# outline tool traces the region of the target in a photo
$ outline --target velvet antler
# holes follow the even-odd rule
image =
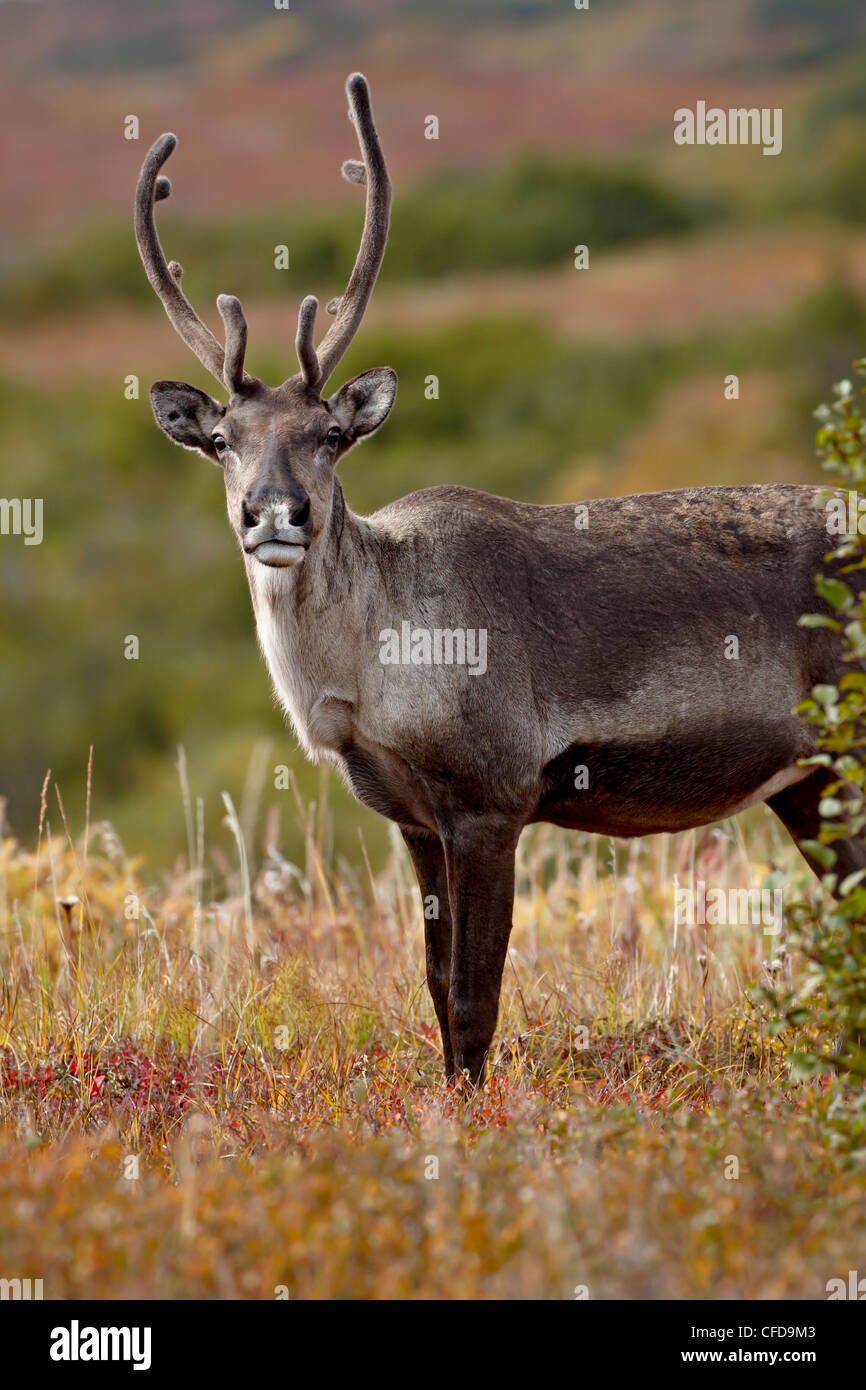
[[[346,89],[350,105],[350,115],[356,129],[363,159],[346,161],[342,167],[343,176],[350,182],[366,186],[365,220],[358,254],[344,294],[327,305],[328,312],[335,314],[335,320],[316,350],[313,345],[312,334],[316,303],[310,296],[301,305],[296,343],[303,380],[318,390],[331,375],[348,348],[359,327],[376,282],[386,248],[390,218],[391,186],[380,142],[374,123],[367,80],[358,72],[348,78]]]
[[[159,172],[177,145],[176,136],[166,132],[153,144],[144,161],[137,185],[135,207],[135,234],[140,255],[147,275],[176,331],[210,373],[233,393],[239,390],[244,378],[243,366],[246,343],[247,327],[239,301],[232,296],[219,296],[218,307],[227,331],[225,351],[193,308],[181,289],[182,267],[176,262],[167,263],[155,226],[154,205],[171,194],[171,182]]]

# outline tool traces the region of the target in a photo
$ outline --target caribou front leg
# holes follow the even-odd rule
[[[426,980],[440,1027],[446,1076],[450,1082],[455,1077],[454,1054],[449,1030],[448,1003],[451,961],[452,928],[444,851],[438,834],[426,830],[402,826],[402,833],[414,866],[421,894],[424,913],[426,960]]]
[[[497,1019],[502,976],[512,922],[516,846],[520,828],[498,818],[463,820],[442,832],[447,870],[452,926],[451,970],[448,1003],[449,1028],[457,1075],[467,1074],[471,1087],[483,1082],[487,1058]]]

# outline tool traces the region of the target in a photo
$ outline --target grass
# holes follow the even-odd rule
[[[438,1033],[424,984],[420,908],[408,861],[397,838],[382,872],[362,875],[327,855],[327,804],[297,806],[306,854],[301,865],[283,859],[270,824],[262,845],[246,846],[229,798],[222,842],[206,847],[181,763],[189,856],[160,882],[146,881],[108,823],[91,824],[77,842],[65,834],[66,810],[46,784],[37,847],[0,840],[0,1276],[42,1278],[47,1298],[574,1298],[822,1298],[827,1280],[863,1265],[866,1231],[861,1154],[833,1123],[838,1083],[793,1083],[781,1039],[768,1037],[748,993],[748,984],[798,969],[795,955],[755,927],[673,928],[673,878],[742,887],[784,871],[791,889],[808,879],[767,811],[702,832],[620,846],[539,826],[521,841],[515,919],[491,1078],[471,1104],[463,1105],[441,1079]]]

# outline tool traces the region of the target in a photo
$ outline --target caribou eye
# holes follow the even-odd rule
[[[336,446],[340,442],[341,436],[341,431],[338,426],[334,426],[329,429],[326,438],[327,443],[332,446]]]
[[[220,457],[228,448],[227,442],[222,435],[214,435],[212,438],[217,453]]]

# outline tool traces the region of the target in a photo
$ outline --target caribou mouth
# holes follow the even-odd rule
[[[249,553],[260,563],[268,567],[284,568],[293,566],[302,559],[308,547],[303,544],[275,540],[263,541]]]

